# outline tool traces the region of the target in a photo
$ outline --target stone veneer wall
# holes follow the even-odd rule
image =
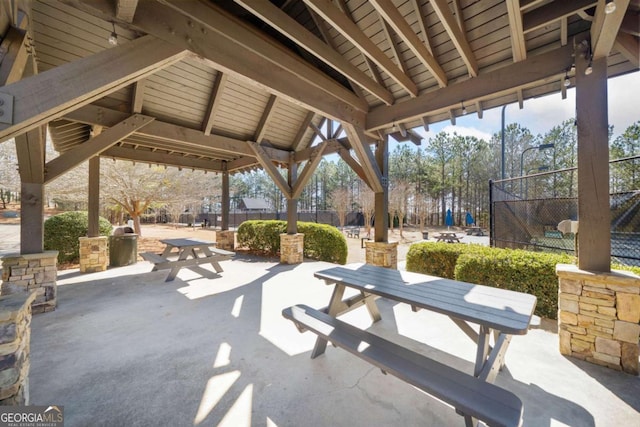
[[[97,237],[79,237],[80,273],[92,273],[106,270],[108,265],[108,237],[104,236]]]
[[[0,288],[0,295],[5,296],[20,293],[27,294],[35,290],[35,299],[32,305],[32,313],[41,313],[55,310],[57,302],[57,259],[58,251],[47,251],[36,254],[10,254],[2,257],[2,284]]]
[[[397,269],[397,252],[398,242],[377,242],[367,241],[365,243],[366,251],[365,255],[367,264],[389,268]]]
[[[35,292],[28,293],[19,293],[0,297],[0,406],[24,406],[29,404],[29,393],[28,376],[30,364],[30,327],[32,314],[31,306],[36,296]]]
[[[559,278],[559,310],[558,315],[560,350],[562,354],[571,356],[600,365],[638,375],[639,368],[640,306],[640,277],[628,272],[616,271],[609,273],[598,273],[581,270],[575,265],[558,265],[556,271]]]
[[[298,264],[303,262],[304,240],[304,233],[291,234],[280,234],[280,262],[286,264]]]
[[[235,250],[235,231],[226,230],[224,231],[216,231],[216,240],[217,244],[216,247],[220,249],[232,251]]]

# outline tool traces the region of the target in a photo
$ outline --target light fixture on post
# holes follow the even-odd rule
[[[565,71],[565,75],[563,83],[565,87],[569,87],[571,84],[571,83],[570,79],[568,75],[568,71]]]
[[[616,4],[614,0],[606,0],[605,9],[605,14],[609,14],[613,13],[616,9]]]
[[[467,111],[465,106],[464,105],[464,101],[461,101],[462,109],[462,114],[465,115],[467,114]]]
[[[585,75],[589,75],[592,74],[593,70],[592,64],[592,60],[590,58],[588,65],[585,70],[584,73]]]
[[[113,46],[117,46],[118,45],[118,41],[117,34],[115,30],[115,23],[112,21],[113,30],[110,35],[108,39],[109,44]]]

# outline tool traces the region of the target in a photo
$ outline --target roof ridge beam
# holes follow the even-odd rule
[[[447,84],[447,78],[445,72],[437,61],[429,51],[398,10],[391,0],[368,0],[377,11],[394,30],[398,36],[402,39],[417,58],[432,74],[440,87],[445,87]]]

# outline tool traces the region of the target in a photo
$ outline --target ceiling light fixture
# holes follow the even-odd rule
[[[585,70],[584,74],[587,75],[588,75],[592,74],[593,70],[592,63],[591,59],[586,69]]]
[[[462,107],[462,114],[465,115],[467,114],[467,111],[465,106],[464,105],[464,101],[461,101]]]
[[[117,46],[118,45],[118,41],[117,34],[115,30],[115,23],[112,21],[113,30],[110,35],[108,39],[109,44],[113,46]]]
[[[570,77],[569,79],[568,73],[569,72],[565,71],[565,76],[564,81],[563,83],[565,87],[569,87],[571,84]]]
[[[608,0],[606,1],[605,10],[605,14],[609,14],[613,13],[616,9],[616,5],[614,0]]]

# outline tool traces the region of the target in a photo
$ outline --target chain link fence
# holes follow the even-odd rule
[[[539,173],[521,177],[490,182],[491,236],[491,246],[505,248],[517,248],[538,251],[575,253],[575,234],[558,232],[557,225],[564,220],[578,220],[577,179],[577,168],[571,168],[555,171]],[[611,250],[612,262],[640,266],[640,156],[610,161]]]

